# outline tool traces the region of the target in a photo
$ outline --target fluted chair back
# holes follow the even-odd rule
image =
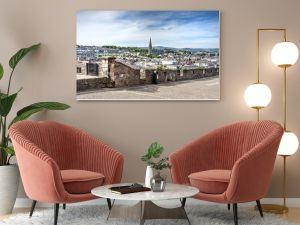
[[[82,200],[77,195],[70,195],[65,191],[61,173],[62,170],[82,170],[104,174],[105,179],[103,184],[109,184],[118,183],[121,181],[124,159],[121,153],[113,149],[113,148],[83,131],[76,128],[51,121],[23,121],[16,123],[8,130],[16,153],[16,156],[25,190],[28,196],[33,199],[48,202],[67,202],[69,201],[74,202]],[[81,195],[82,199],[93,198],[90,192],[88,195]]]

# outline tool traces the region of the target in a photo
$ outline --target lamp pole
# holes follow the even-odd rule
[[[283,157],[283,177],[282,188],[283,206],[279,205],[269,204],[262,204],[262,210],[265,212],[269,212],[279,214],[287,213],[288,209],[286,206],[286,157],[288,156],[282,155]],[[282,32],[283,36],[283,41],[286,41],[286,29],[282,28],[266,28],[262,29],[257,29],[257,81],[259,84],[260,80],[260,54],[259,56],[260,50],[260,36],[261,32]],[[283,65],[285,66],[282,66],[284,75],[284,84],[283,91],[284,89],[283,99],[284,105],[283,103],[284,111],[284,130],[286,130],[286,69],[287,65]],[[257,109],[257,119],[259,122],[260,116],[260,112],[258,107]]]
[[[283,32],[283,40],[286,41],[286,29],[282,28],[259,28],[261,29],[257,29],[256,35],[257,43],[256,59],[257,71],[257,82],[259,85],[260,81],[260,47],[260,36],[261,32]],[[262,109],[262,107],[253,107],[256,109],[257,113],[257,121],[261,120],[260,119],[260,109]]]
[[[283,159],[283,188],[282,186],[283,192],[283,206],[288,212],[288,208],[286,206],[286,160],[287,156],[286,155],[282,155]]]

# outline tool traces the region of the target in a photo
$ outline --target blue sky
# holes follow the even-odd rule
[[[77,44],[84,45],[95,45],[99,46],[106,45],[131,46],[145,47],[148,46],[149,38],[152,38],[153,46],[160,46],[182,48],[219,48],[219,11],[79,11],[77,14]]]

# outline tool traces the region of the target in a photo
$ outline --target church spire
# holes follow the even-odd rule
[[[152,45],[151,36],[150,38],[148,50],[148,54],[152,54],[152,48],[153,50]]]

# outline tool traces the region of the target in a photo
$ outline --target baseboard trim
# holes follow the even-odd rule
[[[33,201],[27,198],[17,198],[15,205],[15,208],[27,208],[31,207],[32,202]],[[97,200],[86,201],[86,202],[74,203],[71,205],[105,205],[107,204],[105,200],[103,199],[95,199]],[[281,198],[265,198],[261,200],[261,204],[282,204],[282,201],[283,202]],[[300,198],[287,198],[287,206],[290,207],[300,207]],[[218,205],[215,203],[208,202],[204,201],[201,201],[194,199],[189,199],[186,204],[199,205]],[[37,202],[37,207],[45,208],[50,207],[52,207],[52,204],[43,203]],[[173,204],[175,203],[171,203],[168,199],[168,201],[159,201],[164,205]],[[254,202],[250,202],[248,203],[244,203],[243,205],[247,206],[251,206],[256,204]]]

